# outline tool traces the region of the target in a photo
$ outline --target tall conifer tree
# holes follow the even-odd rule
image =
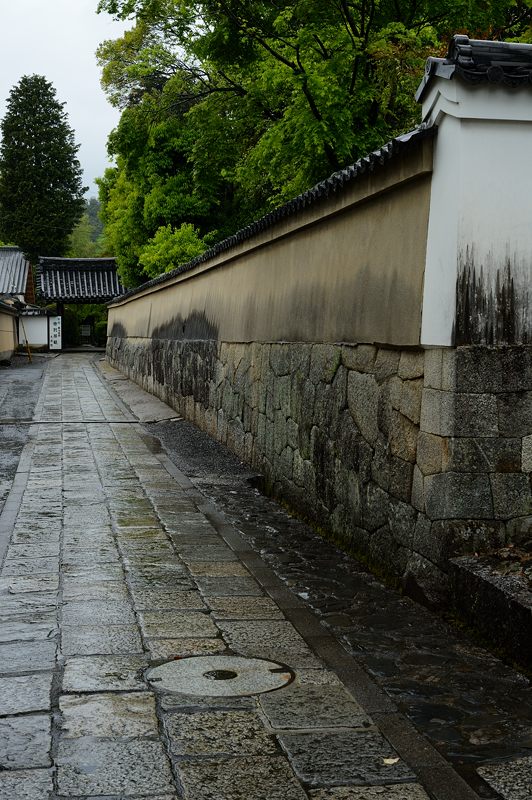
[[[69,126],[63,104],[57,100],[54,87],[43,76],[33,75],[23,77],[11,91],[7,104],[7,110],[0,126],[2,141],[0,148],[0,237],[18,245],[33,262],[40,256],[62,256],[69,246],[69,236],[85,210],[82,181],[82,170],[77,157],[79,146],[75,143],[73,130]]]

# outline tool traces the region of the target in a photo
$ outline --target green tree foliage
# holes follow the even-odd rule
[[[101,181],[104,219],[124,277],[137,282],[147,275],[139,259],[144,246],[160,227],[179,229],[182,223],[194,224],[201,238],[214,231],[220,238],[382,144],[387,139],[414,126],[420,117],[413,96],[428,54],[444,54],[451,34],[465,31],[472,36],[500,38],[529,35],[531,0],[310,0],[101,0],[99,9],[135,24],[120,40],[105,42],[98,51],[103,83],[111,102],[123,110],[121,122],[109,141],[118,166]]]
[[[184,223],[176,231],[169,225],[160,227],[155,235],[143,249],[139,261],[145,274],[151,277],[155,277],[163,272],[169,271],[192,260],[203,253],[208,245],[201,238],[192,224]]]
[[[43,76],[24,76],[12,90],[7,102],[7,110],[1,124],[2,142],[0,149],[0,231],[3,237],[16,242],[31,260],[35,261],[40,256],[61,256],[68,248],[70,234],[83,213],[84,205],[81,167],[77,158],[78,149],[63,106],[56,98],[55,89]]]

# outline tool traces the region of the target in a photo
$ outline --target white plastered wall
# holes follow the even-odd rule
[[[456,303],[456,281],[460,265],[468,254],[478,273],[482,270],[484,284],[493,290],[506,264],[510,264],[517,293],[521,298],[530,292],[532,255],[532,86],[516,90],[488,85],[469,86],[454,80],[435,78],[423,105],[424,120],[438,125],[431,193],[423,304],[421,339],[423,346],[452,345]],[[524,305],[528,328],[532,328],[529,303]]]

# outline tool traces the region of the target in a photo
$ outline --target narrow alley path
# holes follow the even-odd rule
[[[430,742],[424,739],[298,596],[292,593],[239,532],[154,443],[88,355],[68,355],[49,361],[26,446],[0,521],[0,553],[3,558],[0,580],[0,800],[69,800],[75,798],[115,800],[355,800],[474,800],[479,797],[525,800],[531,796],[529,762],[520,754],[508,767],[487,769],[475,792]],[[139,408],[150,406],[142,390],[132,389]]]

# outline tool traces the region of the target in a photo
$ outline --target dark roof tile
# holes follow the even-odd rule
[[[532,44],[526,44],[484,40],[473,40],[464,35],[454,35],[445,58],[429,58],[426,63],[425,74],[416,94],[416,99],[421,102],[434,76],[449,79],[456,77],[469,84],[489,83],[517,87],[532,84]]]
[[[41,257],[38,264],[37,271],[38,292],[44,301],[51,302],[55,301],[80,303],[87,302],[108,302],[125,291],[121,284],[117,272],[115,258],[89,259],[57,258]]]

